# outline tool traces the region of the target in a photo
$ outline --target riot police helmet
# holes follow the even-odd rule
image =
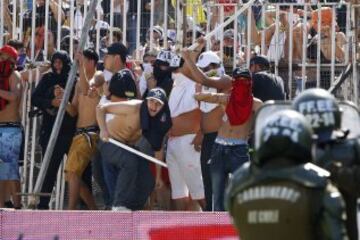
[[[289,159],[296,164],[302,164],[311,161],[312,138],[313,132],[310,125],[303,115],[293,110],[283,110],[273,114],[273,115],[268,118],[266,122],[260,130],[259,138],[260,136],[259,146],[254,159],[254,163],[259,167],[260,167],[274,159]]]
[[[314,132],[317,136],[318,142],[324,142],[330,140],[335,136],[333,131],[339,130],[341,126],[341,110],[338,103],[336,99],[332,94],[327,91],[323,89],[317,88],[308,89],[299,94],[294,100],[292,105],[294,110],[299,112],[304,115],[312,127]]]

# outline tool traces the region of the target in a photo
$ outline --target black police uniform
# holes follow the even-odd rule
[[[314,159],[315,164],[327,169],[331,172],[331,180],[339,189],[345,201],[347,218],[346,223],[347,232],[350,240],[358,240],[357,217],[357,199],[360,195],[360,139],[347,139],[345,134],[339,131],[341,124],[341,110],[334,96],[325,90],[321,89],[308,89],[296,97],[293,103],[293,107],[300,112],[305,115],[310,122],[317,136],[317,141]]]
[[[347,239],[344,223],[344,209],[341,196],[337,189],[328,183],[326,176],[330,173],[307,161],[311,159],[312,131],[304,117],[292,110],[286,110],[274,114],[265,125],[261,132],[261,142],[254,162],[243,166],[235,173],[227,191],[226,205],[242,240],[273,239],[281,240],[290,239],[294,240],[325,239]]]

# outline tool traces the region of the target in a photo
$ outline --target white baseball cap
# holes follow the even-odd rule
[[[211,51],[208,51],[204,52],[200,55],[196,65],[201,68],[204,68],[208,66],[213,63],[216,64],[221,64],[221,60],[220,58],[215,52]]]

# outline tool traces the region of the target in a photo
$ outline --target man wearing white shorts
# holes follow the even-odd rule
[[[189,210],[190,197],[198,202],[202,209],[205,209],[204,189],[201,172],[200,155],[200,149],[195,150],[194,146],[201,146],[202,136],[200,129],[200,120],[201,114],[198,103],[193,97],[195,93],[196,84],[186,76],[192,76],[182,68],[173,73],[174,86],[170,95],[169,104],[173,125],[170,131],[170,135],[167,148],[167,161],[172,192],[172,197],[174,200],[176,210]]]

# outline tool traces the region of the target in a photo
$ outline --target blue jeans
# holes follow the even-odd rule
[[[201,168],[204,186],[206,205],[205,211],[212,211],[212,189],[211,178],[209,161],[211,157],[212,150],[214,142],[217,136],[217,132],[211,132],[213,133],[208,133],[204,134],[204,137],[202,142],[201,151]]]
[[[101,149],[101,153],[103,161],[104,178],[109,191],[110,197],[112,200],[112,206],[117,207],[122,206],[134,210],[142,210],[151,192],[153,191],[155,184],[154,178],[151,173],[147,161],[125,150],[110,143],[104,143]]]
[[[19,166],[18,162],[21,149],[22,140],[23,136],[21,127],[11,126],[0,126],[0,181],[11,180],[20,180],[19,170]]]
[[[246,162],[249,161],[248,146],[247,144],[235,145],[231,146],[227,146],[216,143],[215,142],[212,149],[212,153],[210,165],[212,188],[214,199],[214,211],[224,211],[224,195],[226,186],[230,173],[233,173]]]
[[[98,141],[97,148],[98,150],[92,160],[92,170],[93,176],[95,180],[99,186],[101,190],[104,203],[106,209],[110,208],[112,203],[111,199],[110,198],[109,192],[105,182],[103,167],[103,160],[100,152],[102,147],[105,143],[100,140]]]

